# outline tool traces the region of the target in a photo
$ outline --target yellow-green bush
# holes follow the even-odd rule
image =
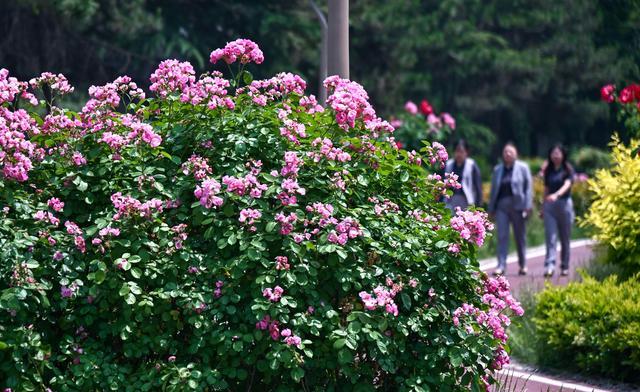
[[[626,381],[640,381],[640,283],[637,276],[620,283],[615,275],[600,282],[588,276],[582,283],[574,282],[564,287],[549,287],[537,295],[537,304],[533,318],[540,344],[539,358],[543,365],[571,368],[593,374],[599,374],[615,379]]]
[[[604,169],[597,171],[595,177],[587,182],[593,194],[593,201],[582,224],[593,227],[595,239],[610,247],[611,261],[623,265],[626,270],[633,272],[640,270],[640,156],[634,152],[640,145],[640,140],[632,140],[630,145],[626,146],[615,136],[612,145],[612,152],[613,166],[609,169]]]

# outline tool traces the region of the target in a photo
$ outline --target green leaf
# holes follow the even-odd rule
[[[304,377],[305,371],[301,368],[294,368],[293,370],[292,368],[291,375],[292,379],[296,382],[300,382],[300,380]]]
[[[334,349],[339,349],[345,346],[346,342],[346,339],[342,338],[340,338],[335,341],[333,345]]]
[[[119,295],[122,296],[126,296],[128,293],[129,295],[130,290],[129,286],[125,283],[124,282],[119,291]]]
[[[245,70],[243,72],[242,79],[245,85],[250,85],[253,80],[253,76],[249,71]]]

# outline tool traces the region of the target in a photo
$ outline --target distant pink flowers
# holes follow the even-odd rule
[[[456,216],[452,217],[450,223],[453,229],[459,232],[461,238],[470,242],[474,243],[479,246],[483,245],[486,236],[489,231],[493,230],[493,224],[488,219],[487,213],[479,211],[462,210],[458,209],[456,212]]]
[[[354,239],[358,237],[363,236],[363,232],[360,228],[358,223],[354,219],[350,218],[346,218],[341,221],[335,225],[335,229],[330,232],[327,238],[328,241],[334,243],[341,245],[345,245],[349,239]]]
[[[280,301],[281,298],[284,291],[281,286],[276,286],[273,288],[265,288],[262,293],[264,298],[265,298],[272,302],[276,302]]]
[[[237,39],[237,40],[227,43],[224,48],[214,50],[210,55],[210,62],[214,64],[221,60],[229,64],[239,61],[242,64],[252,63],[260,64],[264,61],[264,57],[263,53],[255,42],[247,39]]]
[[[614,102],[615,98],[614,94],[615,90],[615,86],[611,84],[610,84],[603,86],[600,91],[601,95],[601,99],[606,102],[610,103]]]
[[[278,256],[275,258],[276,264],[276,270],[289,270],[290,266],[288,258],[285,256]]]
[[[220,207],[223,203],[223,199],[217,195],[221,189],[221,185],[216,180],[212,179],[206,179],[199,185],[195,188],[194,195],[199,201],[202,206],[208,209]]]
[[[163,208],[163,204],[161,200],[154,198],[146,202],[142,202],[130,196],[124,196],[120,191],[111,195],[111,200],[117,211],[113,218],[116,221],[124,217],[133,217],[137,216],[145,218],[150,218],[154,212],[162,212]]]
[[[63,210],[64,206],[64,202],[60,201],[60,199],[56,198],[51,198],[47,201],[47,205],[55,211],[57,212],[61,212]]]
[[[247,208],[240,211],[239,222],[249,226],[249,231],[255,232],[258,229],[254,225],[256,221],[262,217],[262,213],[259,210]]]
[[[149,89],[154,92],[159,96],[165,98],[170,94],[176,92],[181,93],[195,82],[195,72],[192,65],[188,62],[183,62],[173,59],[171,60],[165,60],[160,63],[158,68],[152,74],[150,78],[152,83]]]
[[[518,316],[522,316],[525,312],[519,302],[511,296],[509,282],[503,276],[496,278],[486,278],[484,284],[482,296],[482,303],[488,306],[488,310],[483,310],[473,305],[465,303],[454,311],[452,319],[454,325],[458,326],[464,320],[474,320],[478,325],[488,329],[496,339],[500,340],[503,344],[507,342],[508,337],[506,333],[506,327],[510,325],[511,321],[508,315],[503,312],[508,309]],[[509,363],[509,358],[501,344],[496,352],[496,356],[494,359],[493,367],[498,370],[505,364]],[[467,332],[474,333],[473,327],[467,323]]]
[[[445,165],[448,159],[448,154],[445,147],[441,143],[437,142],[433,142],[431,146],[426,147],[428,158],[429,163],[437,167],[444,168]]]
[[[48,72],[43,72],[39,77],[31,79],[29,83],[32,88],[40,87],[43,85],[48,85],[51,89],[53,91],[57,92],[61,95],[71,93],[75,90],[69,83],[65,76],[61,74],[55,74]]]
[[[360,292],[359,296],[366,310],[374,310],[379,307],[384,308],[386,312],[395,316],[399,315],[398,308],[394,301],[396,293],[393,289],[390,290],[382,286],[378,286],[373,290],[374,294],[373,295],[365,291]]]
[[[418,113],[418,109],[417,105],[413,102],[411,101],[407,101],[404,107],[405,111],[412,115],[417,115]]]
[[[290,329],[283,329],[280,336],[284,337],[284,341],[287,345],[291,346],[295,346],[298,348],[302,347],[301,346],[301,338],[295,335],[293,335]]]

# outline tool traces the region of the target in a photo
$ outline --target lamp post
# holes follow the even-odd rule
[[[338,75],[342,78],[349,78],[349,0],[328,0],[329,9],[328,14],[328,47],[327,70],[329,76]]]
[[[328,30],[328,24],[325,16],[314,0],[309,0],[310,3],[320,22],[321,28],[321,45],[319,78],[318,89],[318,100],[324,107],[327,96],[327,92],[323,85],[323,83],[327,76],[327,52]]]

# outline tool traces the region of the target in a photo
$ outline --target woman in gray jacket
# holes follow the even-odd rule
[[[460,139],[455,146],[454,155],[453,159],[448,160],[445,167],[445,173],[452,173],[456,174],[461,185],[461,189],[455,189],[452,196],[446,201],[446,205],[454,214],[457,208],[465,210],[470,206],[480,206],[482,203],[482,182],[479,168],[475,161],[469,157],[469,147],[465,139]]]
[[[532,179],[530,169],[526,163],[517,159],[518,155],[515,145],[511,143],[504,145],[502,156],[504,161],[495,167],[492,176],[491,190],[488,211],[495,218],[497,229],[498,268],[494,271],[495,275],[505,274],[509,242],[509,225],[512,225],[516,244],[519,264],[519,275],[526,275],[527,271],[526,262],[526,219],[531,214],[533,200]]]

